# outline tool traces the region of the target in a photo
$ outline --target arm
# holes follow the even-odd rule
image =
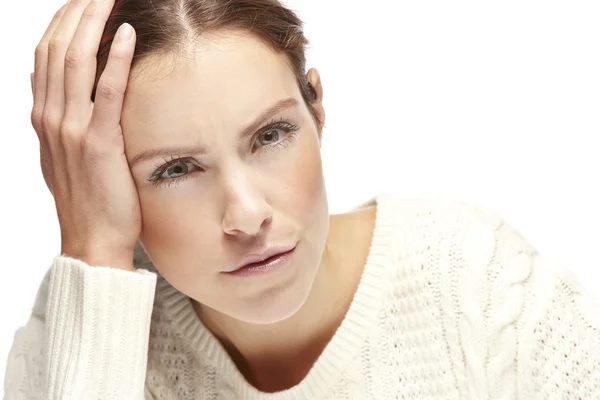
[[[112,268],[90,266],[81,261],[66,256],[57,256],[54,261],[50,271],[41,286],[31,318],[26,325],[17,331],[8,359],[5,386],[5,400],[32,399],[76,399],[89,398],[112,399],[131,399],[152,398],[144,385],[146,369],[150,322],[157,275],[144,270],[130,272]],[[43,305],[47,294],[47,305]],[[45,308],[45,315],[39,314]]]

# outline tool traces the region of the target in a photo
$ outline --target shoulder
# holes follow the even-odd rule
[[[466,201],[454,199],[409,199],[387,197],[388,207],[399,210],[396,217],[398,226],[406,223],[409,228],[399,228],[397,232],[402,232],[395,244],[402,279],[418,277],[427,283],[427,291],[437,304],[439,320],[448,334],[455,337],[454,345],[467,342],[476,337],[484,338],[507,332],[505,328],[512,325],[518,331],[527,319],[534,303],[538,303],[551,294],[552,283],[556,281],[558,270],[552,262],[540,262],[540,256],[537,250],[508,220],[489,207]],[[473,342],[465,344],[472,348]]]
[[[491,208],[471,201],[448,197],[405,197],[397,195],[381,195],[376,197],[378,205],[389,210],[397,216],[401,216],[410,219],[422,219],[430,216],[443,226],[469,225],[475,223],[480,225],[484,224],[495,229],[502,222],[502,218]]]
[[[380,218],[385,218],[387,223],[393,225],[394,237],[390,251],[399,270],[399,279],[421,279],[425,281],[434,298],[438,299],[444,315],[461,320],[466,313],[476,319],[488,312],[491,304],[507,306],[511,304],[517,307],[518,300],[524,289],[532,287],[532,272],[537,251],[512,224],[489,207],[462,200],[445,198],[405,198],[394,196],[383,196],[378,199]],[[548,268],[541,276],[547,277],[554,274],[554,269]],[[513,298],[509,304],[501,301],[507,296]]]
[[[554,280],[554,270],[550,268],[535,271],[537,251],[508,221],[491,208],[463,200],[434,198],[430,199],[387,198],[388,207],[395,209],[398,226],[408,223],[408,229],[402,229],[402,244],[398,243],[402,264],[399,268],[405,272],[400,276],[404,281],[417,279],[425,284],[420,285],[431,307],[432,324],[437,324],[444,333],[448,359],[452,362],[455,373],[462,376],[462,392],[485,397],[485,388],[478,383],[487,382],[494,387],[495,381],[488,376],[500,376],[515,356],[518,333],[526,321],[530,307],[542,291],[540,283]]]
[[[534,259],[538,254],[537,249],[515,228],[513,224],[490,207],[467,201],[449,198],[403,198],[388,196],[383,201],[394,219],[399,232],[405,232],[398,236],[403,243],[396,243],[396,247],[406,252],[420,254],[423,266],[437,281],[432,283],[433,287],[438,290],[441,297],[466,302],[465,307],[472,309],[472,305],[479,303],[482,309],[492,300],[493,296],[515,295],[520,286],[533,282],[532,277]],[[546,267],[545,276],[556,274],[555,269]]]
[[[408,223],[417,221],[430,222],[437,228],[456,228],[462,226],[485,226],[489,229],[495,229],[502,223],[502,219],[492,208],[472,202],[455,198],[433,197],[404,197],[397,195],[381,195],[376,198],[378,206],[390,217],[394,218],[400,223]]]
[[[472,202],[451,198],[429,197],[403,197],[390,195],[378,196],[378,204],[386,219],[394,219],[393,223],[397,230],[404,230],[407,235],[420,235],[429,239],[429,245],[435,244],[439,251],[447,253],[460,252],[461,258],[473,268],[484,268],[491,260],[497,251],[506,250],[506,246],[513,250],[528,252],[536,251],[525,237],[506,219],[490,207]]]

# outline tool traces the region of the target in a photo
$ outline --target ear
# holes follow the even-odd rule
[[[318,127],[318,131],[319,137],[321,140],[322,131],[326,116],[323,105],[323,89],[319,72],[315,68],[311,68],[307,73],[306,76],[309,83],[314,90],[316,99],[311,105],[314,109],[321,123]]]

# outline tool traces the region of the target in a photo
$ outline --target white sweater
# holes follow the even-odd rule
[[[509,224],[494,213],[464,202],[438,199],[406,199],[380,195],[371,248],[357,292],[343,322],[305,379],[299,385],[279,393],[263,394],[247,383],[218,341],[197,318],[188,299],[158,275],[142,249],[135,257],[136,273],[101,267],[92,267],[72,258],[57,256],[41,286],[29,322],[17,331],[8,361],[5,385],[5,399],[184,399],[336,399],[600,399],[600,302],[591,298],[563,267],[544,258]]]

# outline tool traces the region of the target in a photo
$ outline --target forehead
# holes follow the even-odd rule
[[[261,110],[265,103],[270,103],[284,97],[294,97],[299,94],[294,74],[286,56],[282,53],[277,53],[258,38],[246,33],[224,31],[196,41],[181,54],[158,54],[150,56],[134,69],[127,90],[123,113],[126,119],[128,113],[135,112],[137,119],[141,117],[152,120],[158,111],[163,115],[167,114],[175,116],[193,107],[199,110],[204,109],[213,112],[232,112],[239,116],[248,115]]]

